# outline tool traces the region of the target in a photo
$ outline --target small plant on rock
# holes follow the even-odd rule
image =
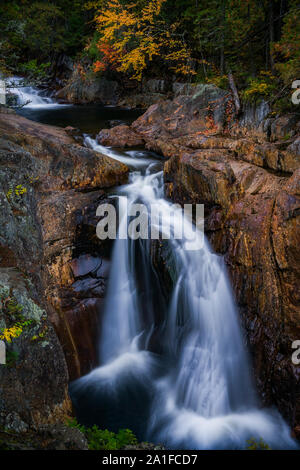
[[[123,448],[128,445],[133,445],[137,444],[137,438],[131,430],[127,429],[120,429],[117,434],[113,432],[106,429],[102,430],[96,425],[89,428],[79,424],[75,418],[67,420],[67,424],[68,426],[79,429],[86,437],[88,442],[89,450],[118,450]]]
[[[246,450],[271,450],[270,446],[261,438],[258,440],[257,440],[254,438],[249,438],[251,439],[247,440],[247,445]]]

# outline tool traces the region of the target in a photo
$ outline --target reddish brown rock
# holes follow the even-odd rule
[[[270,169],[279,172],[293,173],[300,165],[300,154],[296,154],[291,151],[286,151],[271,143],[267,143],[259,144],[250,139],[240,139],[232,145],[232,149],[239,159],[252,163],[257,166]]]
[[[174,148],[168,149],[164,147],[170,145],[170,141],[175,138],[180,138],[184,139],[185,136],[193,134],[201,134],[205,136],[213,135],[227,128],[232,118],[232,101],[230,95],[226,92],[212,85],[205,85],[199,88],[192,96],[180,96],[172,101],[166,100],[153,105],[139,118],[133,123],[131,127],[125,126],[121,126],[111,129],[101,131],[99,140],[102,144],[120,147],[125,146],[136,146],[138,142],[146,142],[147,147],[160,152],[168,157]],[[180,140],[173,143],[175,148],[181,145]]]
[[[144,145],[145,143],[144,139],[137,133],[128,126],[126,125],[120,125],[109,129],[103,130],[98,134],[97,139],[98,142],[103,145],[115,147],[122,147],[120,148],[129,147],[134,147]]]
[[[233,159],[231,154],[216,149],[208,151],[202,150],[173,156],[165,165],[165,182],[168,196],[177,202],[205,203],[207,234],[215,250],[225,255],[236,298],[247,331],[258,387],[266,404],[275,403],[291,424],[299,423],[300,397],[299,367],[294,366],[291,361],[292,349],[292,342],[300,337],[300,299],[299,295],[300,265],[299,247],[300,243],[300,212],[299,169],[290,177],[276,175],[251,163]]]
[[[166,194],[171,199],[182,204],[188,202],[205,204],[206,232],[215,250],[224,255],[252,354],[254,371],[261,397],[266,404],[274,403],[293,426],[300,426],[300,370],[292,362],[292,342],[300,338],[300,299],[299,295],[300,269],[299,247],[300,243],[300,165],[297,134],[300,130],[296,115],[260,121],[258,130],[252,122],[250,128],[242,115],[241,126],[232,111],[230,98],[221,94],[215,100],[210,92],[199,96],[182,96],[174,100],[154,105],[130,127],[146,141],[146,147],[164,155],[167,159],[164,170]],[[262,112],[262,120],[266,114]]]
[[[1,220],[0,267],[19,267],[32,279],[39,298],[45,306],[48,316],[55,328],[66,357],[70,378],[73,379],[89,371],[97,362],[97,325],[106,285],[107,269],[100,269],[103,258],[109,250],[96,236],[96,209],[106,195],[102,189],[127,182],[128,168],[123,164],[91,150],[80,146],[62,129],[33,122],[13,114],[0,116],[0,188]],[[92,254],[99,258],[99,271],[95,272],[91,269],[84,274],[78,273],[73,264],[83,263],[81,256]],[[22,197],[15,197],[15,193],[8,199],[6,195],[10,187],[14,189],[18,184],[27,189]]]

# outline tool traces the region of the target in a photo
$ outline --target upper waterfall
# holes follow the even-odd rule
[[[33,108],[37,109],[41,108],[50,107],[65,106],[58,103],[50,97],[45,95],[45,92],[37,87],[25,84],[26,83],[22,77],[13,77],[7,80],[7,89],[10,95],[16,96],[17,100],[17,106],[22,106],[25,108]]]

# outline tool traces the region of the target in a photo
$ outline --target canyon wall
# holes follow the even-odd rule
[[[292,343],[300,338],[300,299],[299,292],[300,270],[300,124],[299,115],[274,116],[266,103],[246,107],[241,115],[236,115],[233,101],[230,94],[211,85],[198,86],[193,94],[179,96],[171,101],[165,101],[154,105],[130,127],[122,126],[100,132],[98,136],[99,143],[106,145],[117,145],[119,135],[124,146],[130,146],[142,141],[146,147],[163,155],[166,159],[164,170],[166,196],[177,203],[203,203],[205,207],[205,231],[214,249],[224,256],[245,330],[245,339],[250,347],[257,386],[264,405],[275,404],[292,426],[296,435],[300,436],[300,367],[292,363]]]
[[[1,207],[0,260],[0,326],[7,338],[6,365],[0,365],[0,445],[2,428],[13,433],[29,433],[34,431],[40,433],[32,441],[37,445],[58,448],[86,448],[86,441],[78,430],[66,428],[61,423],[72,413],[68,390],[69,380],[88,372],[97,361],[96,346],[99,310],[103,298],[109,265],[103,258],[108,248],[99,245],[95,229],[97,221],[95,216],[97,204],[106,197],[103,188],[126,182],[128,171],[127,166],[79,145],[61,129],[32,122],[2,108],[0,114],[0,203]]]

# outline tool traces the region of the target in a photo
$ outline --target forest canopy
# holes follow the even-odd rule
[[[290,86],[292,81],[300,78],[300,25],[299,18],[300,6],[298,0],[105,0],[86,1],[78,0],[30,1],[26,0],[14,0],[0,4],[0,66],[2,71],[32,71],[40,73],[52,68],[62,55],[71,57],[74,63],[80,64],[85,73],[100,75],[104,74],[121,76],[140,81],[148,77],[174,78],[192,82],[213,82],[226,88],[228,72],[232,72],[239,87],[244,90],[244,98],[250,100],[258,94],[268,97],[274,90],[275,81],[283,87]]]

